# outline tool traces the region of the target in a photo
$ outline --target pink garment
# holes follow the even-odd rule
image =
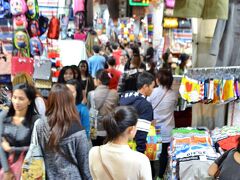
[[[73,9],[75,15],[78,11],[84,11],[85,9],[84,4],[85,0],[75,0],[73,1],[74,5],[73,3]]]
[[[86,34],[84,33],[75,33],[74,36],[75,41],[76,40],[80,40],[85,41],[86,39]]]

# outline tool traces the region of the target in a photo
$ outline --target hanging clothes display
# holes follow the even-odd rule
[[[181,17],[186,18],[186,17],[190,18],[193,17],[207,19],[227,19],[228,17],[228,0],[182,0],[176,0],[174,11],[174,17]]]
[[[236,66],[240,65],[240,60],[239,62],[240,54],[240,50],[239,52],[240,44],[240,0],[229,0],[229,11],[228,20],[218,20],[215,30],[214,35],[212,42],[212,46],[210,50],[210,54],[214,56],[217,56],[217,59],[216,66]]]
[[[238,71],[240,67],[234,67],[232,68],[218,68],[212,69],[196,68],[189,71],[187,76],[183,76],[179,90],[179,91],[183,99],[191,103],[196,103],[201,102],[206,104],[210,103],[219,104],[225,104],[235,100],[239,98],[240,92],[239,75]]]

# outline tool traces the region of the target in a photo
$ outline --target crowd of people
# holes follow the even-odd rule
[[[118,44],[114,44],[106,51],[98,46],[93,46],[94,55],[87,60],[81,60],[78,66],[66,66],[61,69],[58,82],[54,84],[47,99],[43,98],[35,87],[31,76],[25,73],[20,73],[13,78],[13,85],[12,100],[8,111],[2,111],[0,115],[0,134],[2,142],[0,148],[0,158],[1,166],[4,171],[4,180],[10,179],[14,176],[11,170],[8,158],[11,153],[15,154],[16,161],[22,152],[26,153],[31,142],[31,134],[36,120],[40,119],[36,127],[39,144],[43,153],[47,179],[117,179],[144,179],[149,180],[156,176],[163,180],[168,162],[168,150],[171,140],[171,132],[174,127],[174,111],[178,95],[172,88],[173,79],[172,70],[169,66],[169,54],[164,55],[163,67],[157,69],[153,60],[153,50],[150,46],[145,55],[141,56],[139,44],[127,45],[122,47]],[[146,149],[146,139],[151,125],[161,127],[162,145],[162,151],[159,158],[159,171],[157,175],[152,165],[144,153]],[[91,109],[97,110],[97,118],[96,133],[92,132]],[[179,68],[179,72],[183,71],[189,56],[181,55],[183,65]],[[131,150],[127,143],[133,139],[136,143],[136,151]],[[217,167],[208,174],[214,175]]]

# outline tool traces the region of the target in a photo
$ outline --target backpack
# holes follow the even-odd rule
[[[0,0],[0,18],[2,18],[6,17],[9,13],[10,11],[10,7],[9,3],[4,1],[5,0]]]
[[[34,19],[38,19],[39,15],[39,10],[38,1],[36,0],[27,0],[27,5],[28,9],[26,14],[28,18],[29,19],[33,20]]]
[[[28,34],[25,31],[19,30],[15,32],[14,35],[14,40],[13,38],[14,45],[21,53],[23,56],[28,57],[30,56],[29,51],[29,38]]]
[[[28,25],[28,30],[30,37],[40,36],[40,34],[39,25],[37,20],[32,20]]]
[[[25,0],[10,0],[10,8],[12,15],[17,16],[15,15],[25,14],[27,10],[27,6]]]
[[[76,29],[78,30],[84,28],[85,26],[85,16],[84,11],[79,11],[77,12],[76,13],[74,19],[75,30]]]
[[[50,20],[46,17],[42,15],[41,14],[38,20],[39,24],[40,36],[46,32],[48,27],[49,21]]]
[[[30,40],[30,52],[32,56],[41,56],[43,53],[43,49],[44,51],[43,45],[41,41],[38,37],[32,37]]]
[[[57,39],[59,38],[60,28],[60,23],[59,19],[53,16],[50,21],[49,25],[48,34],[47,32],[47,37],[51,39]]]
[[[13,19],[13,29],[16,30],[23,30],[27,29],[28,25],[28,23],[25,15],[21,14],[22,15],[14,16]]]

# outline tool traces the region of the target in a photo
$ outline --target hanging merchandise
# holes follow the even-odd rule
[[[166,8],[164,11],[164,15],[168,17],[172,17],[173,16],[174,10],[172,9]]]
[[[197,17],[195,18],[212,19],[225,19],[225,21],[228,17],[228,13],[229,1],[227,0],[214,0],[216,1],[210,0],[209,1],[203,0],[198,0],[196,4],[196,0],[174,0],[176,1],[174,11],[174,15],[175,17],[190,18]]]
[[[191,27],[191,19],[182,18],[178,18],[178,28],[186,29],[190,29]]]
[[[5,75],[0,75],[0,83],[3,84],[11,83],[11,75],[9,74]]]
[[[43,53],[44,48],[42,43],[40,39],[38,38],[40,37],[35,36],[37,37],[32,37],[30,40],[30,52],[32,56],[41,56]]]
[[[26,30],[28,26],[28,23],[25,15],[21,14],[22,15],[14,16],[13,19],[13,28],[15,31],[18,30]]]
[[[47,30],[48,29],[49,19],[46,17],[42,15],[41,14],[38,20],[39,24],[40,36],[44,34]]]
[[[4,54],[3,49],[3,43],[1,43],[0,46],[0,75],[12,74],[11,73],[11,55],[9,54]]]
[[[175,0],[165,0],[165,7],[167,8],[171,8],[172,10],[175,6]]]
[[[25,72],[31,75],[32,75],[34,70],[33,63],[33,59],[28,57],[19,57],[15,56],[13,57],[12,58],[12,62],[11,60],[12,67],[11,74],[14,75],[18,74],[19,73]]]
[[[51,70],[52,64],[51,60],[47,59],[38,58],[37,60],[35,57],[34,62],[34,70],[33,79],[46,80],[50,80],[51,74]]]
[[[239,98],[240,92],[240,87],[238,79],[240,74],[236,71],[240,69],[238,67],[230,67],[225,69],[221,68],[213,68],[205,69],[197,68],[188,70],[187,75],[193,78],[186,77],[188,76],[183,77],[179,91],[183,99],[184,99],[191,103],[201,102],[205,103],[224,104],[228,103],[235,100]]]
[[[40,36],[40,34],[39,25],[37,20],[31,20],[28,25],[28,30],[30,37]]]
[[[58,40],[60,31],[60,23],[59,19],[54,16],[53,16],[51,20],[50,19],[49,27],[48,31],[47,36],[49,39],[54,39]]]
[[[163,27],[166,28],[178,28],[178,19],[176,18],[168,18],[164,17],[163,22]]]
[[[215,59],[217,59],[216,64],[215,66],[219,66],[223,67],[228,66],[240,66],[240,60],[239,62],[240,53],[239,49],[240,47],[239,38],[240,30],[239,26],[240,18],[240,1],[230,0],[232,1],[226,1],[227,3],[229,2],[229,8],[225,9],[229,9],[228,18],[225,20],[220,19],[217,22],[212,40],[212,44],[210,50],[210,55]]]
[[[74,38],[75,40],[79,40],[86,41],[87,34],[83,31],[76,31],[74,34]]]
[[[77,29],[77,30],[81,29],[85,27],[85,16],[84,11],[80,11],[76,12],[76,13],[74,17],[74,21],[75,29]]]
[[[27,10],[27,6],[25,0],[10,0],[10,8],[12,15],[16,16],[17,15],[25,14]]]
[[[52,81],[50,80],[42,80],[38,79],[36,80],[35,81],[35,87],[41,89],[51,89],[52,87]]]
[[[67,39],[68,35],[67,37],[68,29],[69,20],[68,16],[64,15],[63,16],[61,19],[61,38],[62,40]]]
[[[82,11],[82,13],[85,9],[84,4],[85,4],[85,0],[73,0],[73,8],[74,14],[75,16],[78,12]]]
[[[28,18],[28,19],[35,20],[33,19],[38,19],[39,15],[39,13],[38,0],[27,0],[27,5],[28,9],[26,13],[26,14]]]
[[[13,38],[14,45],[20,52],[24,57],[29,57],[30,55],[29,37],[27,33],[24,31],[15,31],[14,34],[14,40]]]
[[[10,7],[9,2],[4,0],[0,0],[0,18],[5,18],[9,15],[10,11]]]

